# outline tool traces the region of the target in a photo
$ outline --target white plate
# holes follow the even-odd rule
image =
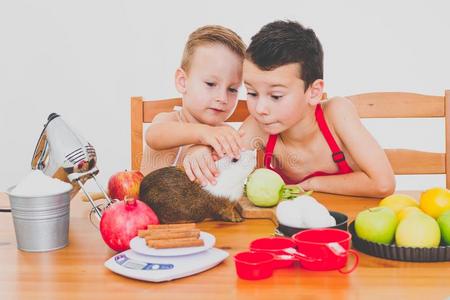
[[[215,237],[209,233],[201,231],[199,238],[204,241],[204,245],[197,247],[170,248],[164,249],[159,249],[151,248],[147,246],[144,238],[137,237],[133,238],[130,242],[130,248],[136,252],[140,254],[152,256],[179,256],[188,255],[205,251],[211,248],[215,245]]]

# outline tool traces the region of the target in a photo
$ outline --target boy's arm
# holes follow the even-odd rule
[[[199,144],[199,131],[201,131],[202,124],[184,123],[179,122],[172,113],[161,113],[154,117],[151,125],[147,128],[145,136],[146,143],[153,149],[158,150],[164,150],[190,144]]]
[[[330,193],[374,197],[384,197],[393,193],[395,189],[395,179],[392,168],[383,149],[379,145],[363,125],[353,104],[349,99],[341,98],[328,103],[327,112],[327,116],[334,127],[336,133],[345,146],[353,160],[360,169],[348,174],[327,176],[314,177],[301,184],[305,189]]]
[[[240,136],[238,132],[228,125],[218,126],[210,126],[205,124],[191,123],[182,123],[175,120],[172,113],[161,113],[154,118],[152,125],[146,130],[146,142],[153,150],[164,150],[185,145],[196,144],[209,145],[217,152],[220,157],[226,154],[232,157],[239,157],[240,150],[242,147]]]
[[[218,174],[214,161],[213,155],[211,147],[200,145],[193,145],[186,151],[186,155],[183,161],[183,165],[186,172],[191,181],[198,179],[204,186],[208,182],[215,184],[215,178]],[[239,130],[241,136],[240,137],[242,143],[243,149],[253,150],[256,149],[260,149],[264,146],[265,136],[253,118],[250,115],[242,124]]]

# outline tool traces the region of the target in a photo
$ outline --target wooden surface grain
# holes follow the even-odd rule
[[[275,270],[273,277],[258,281],[248,281],[237,278],[232,257],[237,252],[245,250],[253,239],[272,235],[275,227],[270,219],[250,219],[238,224],[219,222],[206,222],[198,224],[200,228],[215,235],[217,241],[216,246],[229,252],[230,257],[217,267],[194,276],[163,283],[151,283],[129,279],[115,274],[104,267],[103,263],[115,253],[104,244],[98,231],[88,220],[89,204],[74,198],[71,204],[71,215],[69,237],[69,246],[60,250],[44,253],[29,253],[17,250],[11,213],[0,213],[0,255],[2,262],[0,269],[0,299],[193,299],[423,299],[445,299],[450,296],[450,281],[448,276],[450,269],[450,262],[430,263],[416,263],[392,261],[369,256],[361,253],[359,267],[350,275],[342,275],[336,271],[319,272],[304,270],[299,267]],[[316,198],[330,209],[347,213],[352,220],[358,211],[376,205],[379,200],[321,194],[315,194]],[[0,207],[4,207],[8,202],[5,196],[0,195]]]

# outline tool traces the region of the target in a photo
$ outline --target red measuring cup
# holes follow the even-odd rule
[[[267,238],[262,238],[252,241],[250,245],[250,251],[271,253],[274,254],[274,268],[281,268],[290,267],[296,261],[303,261],[312,262],[318,260],[307,256],[297,251],[297,247],[295,242],[293,239],[284,237],[271,237]]]
[[[321,228],[323,229],[311,229],[299,232],[291,237],[295,241],[298,251],[309,257],[317,260],[313,261],[302,261],[301,264],[306,269],[319,271],[326,270],[339,270],[339,272],[346,274],[352,272],[357,266],[359,261],[359,257],[357,253],[350,249],[351,234],[345,230],[335,229]],[[354,257],[353,265],[346,270],[342,270],[347,264],[349,254]]]
[[[260,252],[246,251],[238,253],[234,256],[236,271],[239,277],[243,279],[252,280],[257,280],[267,278],[272,276],[273,272],[275,259],[275,255],[271,253],[265,252]]]

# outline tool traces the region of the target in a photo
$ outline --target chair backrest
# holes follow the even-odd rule
[[[408,149],[384,149],[396,175],[428,174],[445,174],[447,189],[450,185],[450,162],[449,158],[450,148],[450,92],[448,89],[443,96],[436,96],[402,92],[382,92],[370,93],[348,96],[356,106],[360,117],[363,118],[443,118],[445,121],[445,153],[439,153],[420,151]]]
[[[443,118],[445,122],[445,153],[437,153],[405,149],[384,149],[396,175],[427,174],[446,174],[446,187],[450,188],[450,118],[450,90],[446,90],[444,96],[435,96],[401,92],[382,92],[359,94],[346,97],[354,102],[361,118]],[[131,153],[132,169],[139,169],[143,151],[143,124],[152,122],[153,118],[159,113],[173,110],[174,106],[181,105],[181,98],[146,101],[141,97],[131,97]],[[236,110],[227,121],[232,122],[242,122],[249,115],[245,100],[239,100]],[[257,161],[261,160],[260,154]]]

